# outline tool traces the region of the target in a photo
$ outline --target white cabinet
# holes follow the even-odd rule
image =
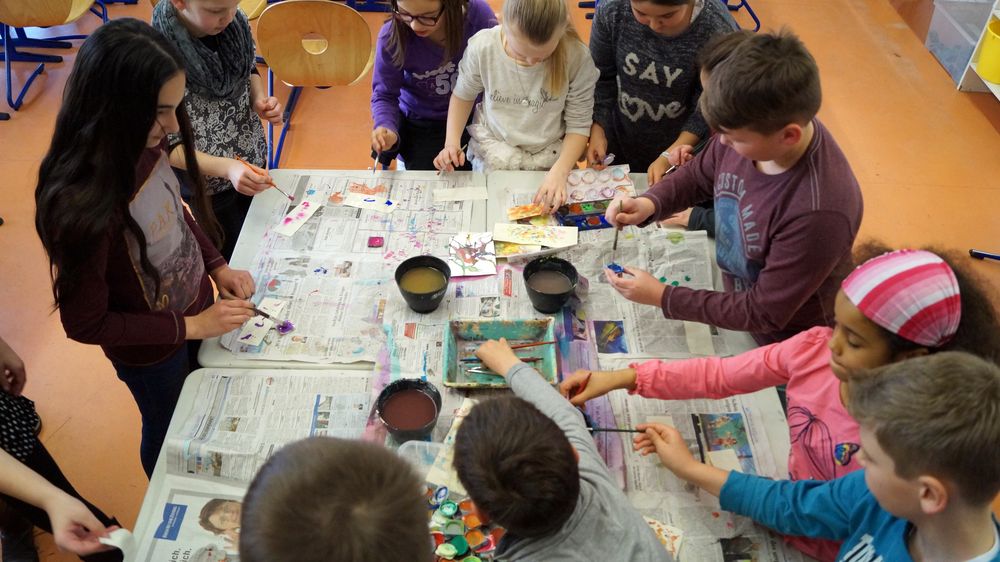
[[[1000,99],[1000,84],[983,79],[978,73],[977,67],[984,38],[988,32],[986,28],[990,21],[996,20],[1000,20],[1000,0],[995,0],[990,13],[984,22],[972,55],[958,85],[960,90],[967,91],[983,92],[988,91],[992,92],[994,96]]]

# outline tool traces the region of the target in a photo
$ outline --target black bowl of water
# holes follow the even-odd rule
[[[537,311],[548,314],[556,313],[565,305],[574,293],[578,280],[578,274],[574,266],[566,260],[553,257],[542,257],[529,262],[525,268],[523,273],[528,294],[533,306]]]
[[[411,309],[419,313],[428,313],[436,310],[445,296],[450,278],[450,266],[443,260],[433,256],[425,255],[410,258],[401,263],[395,271],[395,280],[403,297]]]

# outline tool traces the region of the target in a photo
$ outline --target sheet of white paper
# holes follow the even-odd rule
[[[444,189],[438,189],[433,192],[434,202],[459,201],[467,201],[488,200],[488,192],[485,186]]]
[[[394,202],[378,195],[368,195],[360,193],[348,193],[343,199],[343,205],[353,207],[374,211],[386,214],[393,212],[397,206]]]
[[[255,346],[259,345],[267,333],[274,325],[274,321],[262,316],[255,316],[245,322],[238,337],[239,344]]]
[[[491,275],[496,274],[496,253],[491,232],[482,233],[460,232],[449,241],[449,255],[447,261],[450,267],[452,277]]]
[[[711,328],[706,324],[698,322],[683,321],[688,348],[693,355],[704,356],[715,356],[715,350],[712,339]]]
[[[726,448],[726,449],[706,451],[708,462],[714,467],[726,470],[742,472],[742,467],[736,451],[733,449]]]
[[[320,203],[315,201],[305,200],[300,203],[282,219],[281,223],[273,229],[273,232],[286,236],[291,236],[297,232],[302,225],[306,223],[319,207]]]
[[[125,560],[134,560],[137,548],[135,538],[129,530],[123,528],[119,528],[111,532],[107,538],[103,537],[99,538],[100,543],[117,548],[122,551]]]

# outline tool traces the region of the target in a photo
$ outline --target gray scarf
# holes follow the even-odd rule
[[[170,1],[162,0],[155,6],[152,17],[152,25],[172,42],[184,58],[188,91],[206,97],[227,99],[235,102],[242,93],[255,61],[255,49],[249,23],[243,12],[238,10],[234,19],[217,37],[219,48],[217,52],[211,50],[189,32],[179,18],[178,12]]]

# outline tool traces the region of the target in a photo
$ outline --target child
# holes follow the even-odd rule
[[[664,399],[723,398],[787,383],[790,436],[789,476],[791,480],[831,480],[861,468],[855,456],[859,446],[857,423],[849,416],[839,397],[848,373],[863,368],[871,368],[934,352],[960,349],[991,359],[1000,349],[1000,329],[990,300],[973,279],[952,268],[934,252],[905,250],[882,254],[864,263],[846,278],[835,302],[836,328],[816,327],[781,342],[728,358],[703,358],[671,362],[649,361],[621,371],[601,372],[579,371],[562,383],[561,389],[576,405],[621,387],[644,396]],[[789,543],[818,560],[834,560],[839,544],[791,537]]]
[[[782,533],[844,541],[837,559],[848,561],[1000,561],[1000,529],[991,514],[991,502],[1000,490],[1000,370],[996,365],[966,353],[946,352],[895,363],[870,371],[853,372],[848,375],[847,408],[860,424],[862,470],[832,481],[776,481],[712,467],[696,462],[677,430],[657,424],[639,425],[647,432],[635,439],[635,448],[645,454],[655,451],[665,466],[684,479],[719,497],[722,508],[751,518]]]
[[[0,543],[3,560],[38,560],[33,541],[34,528],[38,527],[52,533],[57,546],[75,553],[88,562],[119,562],[123,559],[122,552],[100,545],[98,538],[117,527],[117,522],[88,502],[77,492],[36,435],[40,421],[33,402],[21,394],[26,381],[26,370],[23,362],[12,348],[0,337],[0,382],[4,388],[0,392],[0,503],[6,505]]]
[[[648,525],[611,478],[579,411],[562,398],[536,371],[520,361],[505,340],[484,343],[476,353],[487,367],[505,376],[517,396],[484,401],[474,407],[459,428],[455,442],[454,466],[458,476],[484,521],[491,520],[508,530],[498,546],[497,557],[504,560],[627,560],[631,562],[672,559]]]
[[[447,134],[444,148],[434,161],[436,169],[449,170],[466,162],[459,141],[477,96],[485,94],[470,128],[469,155],[475,169],[484,171],[499,170],[549,170],[534,199],[551,211],[566,201],[566,177],[584,152],[592,123],[593,90],[598,74],[587,50],[568,20],[565,0],[506,0],[503,5],[502,25],[478,33],[472,38],[460,64],[459,77],[449,104]]]
[[[668,152],[682,145],[695,145],[710,132],[696,106],[702,89],[695,57],[712,37],[732,31],[736,25],[723,3],[699,0],[608,0],[599,3],[595,12],[590,41],[591,54],[600,73],[595,92],[594,122],[591,128],[588,155],[591,165],[600,164],[609,152],[616,155],[615,163],[628,163],[633,171],[648,170],[648,185],[656,183],[670,166]]]
[[[215,223],[198,167],[189,123],[181,104],[185,85],[184,62],[174,47],[149,25],[133,19],[118,19],[98,28],[82,45],[67,83],[51,145],[40,167],[36,194],[36,227],[52,267],[54,297],[67,335],[75,341],[100,345],[135,398],[143,419],[141,457],[147,476],[151,474],[189,366],[195,359],[184,342],[220,335],[238,327],[253,315],[248,299],[255,287],[248,272],[231,270],[201,227],[211,230]],[[181,202],[178,182],[166,156],[166,135],[180,132],[194,190],[190,214]],[[222,294],[233,298],[213,303],[213,279]]]
[[[270,187],[270,177],[255,172],[235,159],[241,158],[259,167],[265,167],[266,144],[261,119],[281,125],[282,109],[276,98],[267,96],[266,87],[255,65],[255,49],[251,29],[246,17],[238,8],[239,0],[170,0],[157,3],[152,13],[152,25],[167,37],[183,55],[187,78],[184,105],[195,133],[195,148],[203,153],[199,158],[200,169],[208,176],[207,184],[215,214],[223,229],[222,255],[226,260],[230,259],[251,202],[251,196]],[[171,136],[171,163],[177,168],[184,168],[183,152],[175,147],[179,139]]]
[[[372,86],[371,109],[375,127],[372,133],[372,151],[382,154],[383,162],[390,162],[396,152],[407,170],[434,170],[433,159],[444,146],[448,101],[458,75],[458,65],[470,37],[479,31],[496,25],[496,18],[490,6],[483,0],[391,0],[393,17],[384,24],[378,36]],[[468,134],[462,134],[462,146],[468,142]],[[471,169],[468,163],[462,169]]]
[[[798,39],[788,32],[750,36],[713,70],[699,104],[708,124],[719,133],[693,161],[667,176],[640,197],[622,200],[622,204],[609,206],[607,218],[613,225],[644,225],[714,196],[716,214],[717,261],[723,272],[725,292],[666,286],[644,271],[629,269],[630,276],[620,278],[606,270],[607,280],[629,300],[662,307],[665,317],[701,322],[723,328],[749,331],[760,345],[780,341],[814,326],[833,325],[833,297],[851,265],[850,250],[861,219],[862,201],[859,186],[845,158],[827,129],[815,118],[821,99],[818,71],[812,57]]]
[[[377,560],[408,562],[431,562],[433,548],[428,529],[427,503],[422,493],[423,486],[410,466],[386,448],[372,443],[323,437],[313,437],[284,446],[262,466],[252,482],[244,499],[239,551],[242,562],[269,562],[293,559],[297,562],[343,562]]]

